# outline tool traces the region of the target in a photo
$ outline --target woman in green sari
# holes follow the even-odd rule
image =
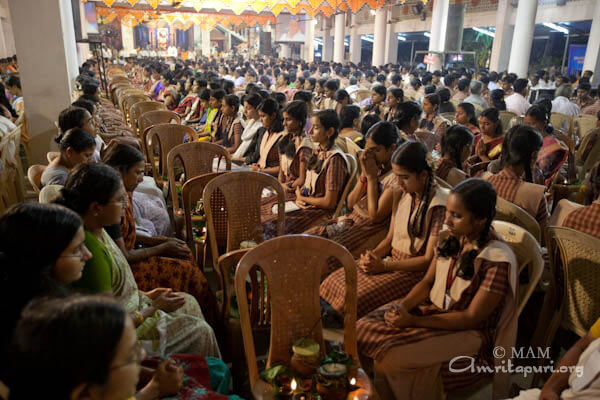
[[[92,258],[86,262],[81,279],[73,286],[89,293],[100,293],[112,295],[132,314],[136,323],[138,339],[142,341],[150,355],[166,355],[176,353],[193,353],[219,357],[220,353],[214,332],[204,319],[202,312],[196,300],[190,295],[183,293],[175,293],[169,288],[157,288],[149,292],[139,291],[132,272],[124,254],[102,227],[119,223],[127,202],[126,192],[119,175],[115,170],[103,164],[81,164],[71,172],[62,191],[61,203],[79,213],[84,221],[85,231],[85,244],[92,254]]]

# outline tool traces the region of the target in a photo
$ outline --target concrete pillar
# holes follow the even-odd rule
[[[194,45],[193,48],[199,56],[201,54],[202,46],[202,31],[198,25],[194,25],[193,30],[193,41]]]
[[[279,55],[280,58],[291,58],[291,49],[290,45],[285,44],[281,44],[280,47],[281,47],[281,51]]]
[[[510,56],[511,45],[514,32],[514,25],[510,25],[510,16],[512,7],[509,0],[499,0],[496,16],[495,35],[493,42],[490,64],[490,71],[503,71],[507,70]]]
[[[447,27],[449,7],[449,0],[437,0],[433,3],[432,18],[429,45],[429,51],[444,51],[446,31]],[[428,70],[432,71],[435,70],[440,70],[442,67],[442,59],[440,55],[435,55],[435,63],[431,65],[428,65]]]
[[[50,149],[50,143],[57,132],[54,124],[60,112],[70,105],[72,85],[78,73],[74,27],[70,0],[10,0],[9,4],[14,30],[15,43],[19,59],[20,74],[29,134],[31,139],[32,164],[47,164],[46,154]]]
[[[384,6],[379,8],[376,10],[374,28],[374,37],[372,61],[372,65],[378,67],[384,64],[385,52],[386,36],[387,14],[387,7]]]
[[[595,6],[591,29],[588,41],[584,62],[583,70],[591,70],[594,74],[591,80],[595,83],[600,82],[600,2],[597,1]]]
[[[334,45],[334,38],[331,34],[330,30],[325,30],[323,33],[323,43],[322,60],[325,61],[332,61],[333,59]]]
[[[316,19],[307,19],[305,22],[306,33],[304,47],[304,60],[309,63],[314,61],[314,31]],[[308,16],[305,17],[308,18]]]
[[[389,23],[386,26],[386,38],[385,55],[384,59],[385,63],[396,63],[398,58],[398,34],[394,31],[393,24]]]
[[[352,21],[350,33],[350,48],[349,55],[351,63],[357,64],[361,62],[362,42],[361,36],[358,32],[358,25],[359,27],[358,19],[356,14],[352,14]]]
[[[514,38],[518,39],[512,41],[508,71],[517,74],[519,78],[527,78],[531,50],[533,39],[538,2],[537,0],[520,0],[518,5],[515,23]]]
[[[135,50],[134,39],[133,27],[126,26],[125,24],[121,24],[122,36],[122,42],[125,53],[128,56]]]
[[[77,49],[79,64],[81,64],[92,57],[89,44],[85,43],[77,43]],[[79,5],[79,12],[81,28],[81,39],[87,39],[88,37],[86,26],[85,8],[84,3],[80,2]]]
[[[206,57],[210,57],[211,55],[211,46],[210,35],[210,31],[206,30],[202,30],[202,35],[201,33],[202,39],[202,56]]]
[[[226,52],[230,52],[232,47],[232,41],[230,32],[226,32],[225,34],[224,47],[224,51]]]
[[[334,52],[333,61],[337,63],[344,63],[345,49],[344,41],[345,39],[345,19],[346,15],[344,12],[340,12],[335,15],[335,25],[334,48]]]

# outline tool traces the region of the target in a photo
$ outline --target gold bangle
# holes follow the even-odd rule
[[[142,314],[138,311],[134,311],[133,316],[134,314],[134,321],[136,326],[143,324],[144,320],[145,320]]]

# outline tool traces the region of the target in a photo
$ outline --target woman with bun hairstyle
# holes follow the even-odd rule
[[[473,134],[465,126],[459,125],[453,125],[445,134],[441,141],[441,150],[442,156],[438,163],[435,173],[437,177],[447,182],[452,186],[467,178],[467,174],[463,170],[466,161],[470,154],[473,141]]]
[[[374,386],[380,398],[401,400],[442,399],[446,397],[444,392],[474,383],[481,375],[472,373],[466,362],[459,371],[459,361],[451,364],[455,369],[450,371],[448,362],[459,356],[473,358],[474,365],[484,364],[492,368],[506,365],[516,341],[518,312],[517,291],[517,261],[511,249],[494,230],[491,224],[495,216],[496,192],[489,182],[476,178],[463,181],[453,188],[447,199],[445,224],[449,229],[440,233],[439,245],[423,279],[408,292],[357,321],[358,351],[366,358],[373,360]],[[497,372],[495,378],[502,381],[494,390],[494,398],[506,398],[510,375]]]
[[[426,147],[419,142],[407,142],[397,148],[391,157],[391,167],[397,182],[393,189],[391,220],[387,235],[373,250],[368,249],[358,258],[357,289],[358,319],[381,306],[408,293],[416,283],[422,279],[433,257],[444,218],[447,190],[441,188],[436,183]],[[326,302],[339,314],[344,314],[345,281],[343,269],[338,269],[329,275],[322,283],[320,289],[321,298]]]
[[[501,160],[502,170],[497,174],[487,177],[488,181],[494,186],[499,196],[521,207],[537,220],[543,233],[548,225],[549,214],[545,193],[545,186],[534,183],[534,173],[539,153],[542,147],[543,140],[539,132],[529,126],[519,125],[510,129],[505,138],[503,148]]]
[[[52,184],[64,185],[70,170],[79,164],[92,161],[96,147],[96,143],[92,135],[80,128],[74,128],[58,135],[54,140],[60,145],[60,155],[53,160],[46,168],[41,177],[41,187]]]
[[[304,233],[322,236],[338,242],[348,249],[355,257],[359,257],[365,250],[373,248],[382,241],[387,233],[392,210],[393,190],[396,184],[396,177],[392,170],[391,157],[397,147],[405,141],[400,137],[394,124],[387,122],[378,122],[369,129],[366,139],[366,147],[359,157],[361,168],[361,176],[348,196],[347,203],[350,213],[324,225],[309,229]],[[325,271],[323,275],[328,275],[329,271]]]
[[[414,133],[419,129],[419,122],[422,112],[421,107],[414,101],[406,101],[398,105],[393,121],[399,130],[400,137],[405,140],[415,141],[416,139]]]

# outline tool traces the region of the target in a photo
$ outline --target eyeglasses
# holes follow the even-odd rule
[[[112,366],[109,368],[110,370],[119,369],[128,366],[132,364],[140,364],[143,360],[145,356],[145,351],[140,341],[136,341],[134,348],[134,352],[133,356],[130,360],[125,363],[118,365]]]
[[[86,246],[84,242],[82,242],[72,254],[68,255],[62,255],[58,257],[61,258],[76,258],[83,259],[85,255],[90,254],[90,253]]]
[[[119,205],[124,207],[128,207],[129,203],[127,195],[124,195],[120,200],[110,201],[109,204],[114,204]]]

